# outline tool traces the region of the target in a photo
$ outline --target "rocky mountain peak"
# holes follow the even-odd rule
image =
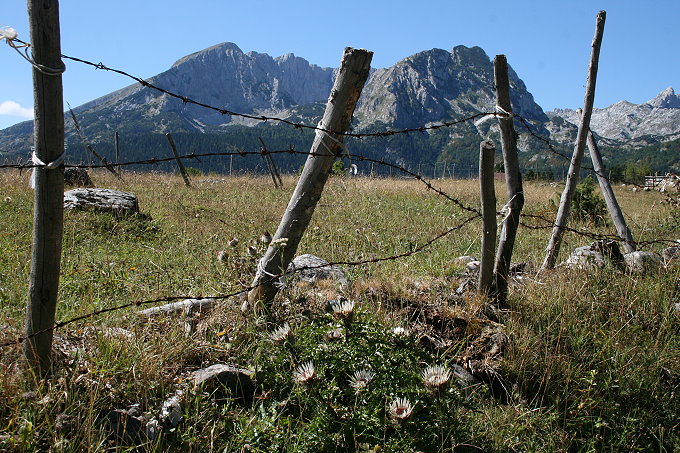
[[[680,96],[676,95],[674,90],[672,87],[668,87],[653,99],[644,103],[654,107],[663,108],[680,108]]]

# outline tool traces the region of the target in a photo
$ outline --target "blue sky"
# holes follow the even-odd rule
[[[341,2],[261,0],[257,2],[219,0],[117,0],[112,2],[77,0],[61,0],[62,53],[104,64],[146,78],[162,72],[183,56],[221,42],[234,42],[244,51],[255,51],[276,56],[293,53],[321,66],[337,66],[345,46],[366,48],[374,52],[373,67],[387,67],[416,52],[436,48],[450,49],[457,45],[481,46],[490,57],[503,53],[544,110],[581,107],[596,13],[601,9],[608,11],[597,84],[596,107],[603,107],[622,100],[640,103],[650,99],[669,86],[680,89],[680,32],[678,28],[680,0],[633,1],[629,0],[453,1],[348,0]],[[0,129],[30,117],[33,105],[30,65],[0,41]],[[130,84],[129,79],[68,61],[64,79],[64,99],[74,107]],[[22,40],[30,40],[25,1],[3,0],[0,9],[0,26],[14,27]]]

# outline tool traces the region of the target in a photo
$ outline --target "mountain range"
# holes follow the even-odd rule
[[[167,156],[168,148],[163,134],[172,132],[181,148],[187,152],[209,152],[232,147],[258,151],[263,140],[270,149],[294,148],[306,151],[311,143],[311,132],[292,128],[286,125],[228,115],[188,103],[139,84],[135,84],[74,108],[85,138],[102,154],[113,160],[113,134],[118,131],[125,160]],[[250,115],[273,116],[315,125],[322,115],[338,69],[320,67],[292,54],[274,58],[266,54],[242,51],[235,43],[223,43],[181,58],[167,70],[147,80],[151,84],[211,106]],[[373,69],[355,111],[353,130],[373,131],[408,128],[430,125],[493,110],[495,105],[493,63],[480,47],[455,46],[452,50],[432,49],[409,56],[389,68]],[[644,160],[661,143],[677,141],[680,137],[680,97],[669,87],[651,101],[637,105],[624,101],[593,112],[591,127],[601,141],[606,155],[616,156],[616,162]],[[351,140],[347,143],[352,153],[389,159],[408,168],[448,163],[475,171],[479,140],[488,136],[498,137],[493,121],[477,125],[469,122],[420,134],[400,135],[377,139]],[[564,108],[545,113],[514,70],[509,68],[513,111],[526,119],[531,128],[531,133],[517,120],[521,163],[527,168],[564,166],[569,162],[553,151],[569,154],[577,131],[578,113]],[[0,157],[6,160],[29,155],[32,138],[32,122],[28,121],[0,131]],[[75,133],[73,121],[68,115],[65,120],[71,160],[87,159]],[[225,171],[225,160],[207,159],[190,164],[205,170]],[[672,154],[655,162],[659,170],[680,169],[680,157]],[[302,156],[277,156],[283,170],[295,170],[302,162]],[[261,161],[252,157],[237,163],[238,169],[252,169],[261,165]],[[532,134],[549,139],[553,145],[552,151]]]

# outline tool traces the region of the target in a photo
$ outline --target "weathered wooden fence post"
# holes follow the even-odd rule
[[[116,160],[116,164],[120,164],[120,147],[119,132],[115,130],[114,139],[114,143]]]
[[[480,144],[479,179],[481,199],[481,208],[483,223],[481,245],[481,260],[478,284],[479,293],[485,296],[490,295],[493,285],[494,255],[496,243],[497,226],[496,225],[496,203],[494,175],[495,144],[490,140],[484,140]]]
[[[62,77],[64,66],[61,60],[59,17],[59,5],[57,0],[28,0],[28,8],[33,59],[35,64],[33,70],[34,100],[34,138],[35,142],[34,161],[47,166],[35,168],[34,219],[31,267],[25,327],[24,353],[31,371],[37,376],[45,377],[51,371],[51,354],[53,331],[58,293],[63,230],[63,198],[64,188],[63,165],[58,163],[63,159],[64,147],[64,127]]]
[[[623,246],[626,253],[632,252],[636,250],[636,246],[631,232],[627,225],[621,209],[611,186],[609,179],[605,177],[604,166],[600,152],[591,130],[589,128],[587,136],[587,144],[595,172],[604,198],[618,234],[623,240]]]
[[[567,222],[571,203],[579,177],[581,160],[585,149],[594,100],[600,49],[603,35],[606,16],[606,11],[600,11],[597,16],[596,23],[596,31],[593,41],[584,101],[584,106],[579,126],[577,138],[564,189],[561,198],[556,219],[546,251],[546,256],[540,270],[549,270],[554,268],[559,252],[565,227]]]
[[[496,255],[494,273],[494,295],[498,306],[504,306],[507,301],[508,284],[507,282],[515,240],[520,220],[520,216],[524,203],[524,198],[521,174],[519,168],[516,140],[517,136],[513,123],[507,60],[505,55],[497,55],[494,60],[494,73],[496,89],[496,102],[500,112],[504,112],[508,115],[499,116],[498,120],[501,131],[503,158],[507,194],[509,200],[506,207],[509,211],[505,216],[503,223]]]
[[[302,173],[272,241],[260,263],[253,283],[254,289],[248,294],[248,301],[252,306],[260,300],[268,307],[278,290],[274,276],[284,273],[296,252],[300,241],[309,223],[335,160],[340,155],[343,136],[327,132],[317,131]],[[373,52],[361,49],[348,48],[344,52],[339,71],[329,97],[324,115],[319,125],[320,129],[342,133],[349,128],[355,107],[369,73]],[[285,246],[279,239],[286,240]]]
[[[186,170],[180,158],[173,138],[171,134],[167,132],[166,137],[169,143],[181,174],[187,187],[190,187],[190,180]]]

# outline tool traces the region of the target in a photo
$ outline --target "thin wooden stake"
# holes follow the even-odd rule
[[[273,160],[271,156],[268,152],[265,143],[261,137],[259,139],[262,145],[261,151],[263,159],[267,165],[269,171],[273,181],[275,188],[282,188],[283,184],[279,173]]]
[[[63,164],[53,169],[35,168],[34,219],[31,266],[25,326],[24,354],[30,369],[36,376],[44,377],[50,372],[53,331],[58,293],[63,231],[63,199],[64,185]],[[33,69],[34,103],[35,116],[34,125],[35,156],[46,164],[56,161],[64,153],[64,128],[62,79],[59,69],[63,68],[60,46],[59,5],[57,0],[28,0],[28,7],[31,41],[31,53],[36,65]],[[46,71],[45,68],[52,68],[57,71]]]
[[[494,296],[499,307],[503,307],[507,304],[508,285],[507,281],[509,273],[515,240],[520,220],[520,216],[524,203],[523,188],[517,153],[517,136],[513,123],[507,60],[505,55],[497,55],[494,60],[494,73],[496,89],[496,102],[501,111],[508,113],[507,117],[499,117],[498,120],[501,131],[501,138],[507,195],[509,200],[506,206],[509,211],[504,219],[499,240],[494,269]]]
[[[596,23],[596,31],[593,41],[584,101],[584,105],[574,151],[567,176],[565,187],[562,194],[554,227],[546,251],[546,256],[540,271],[553,269],[557,260],[565,227],[567,222],[571,204],[579,177],[581,160],[585,149],[594,100],[599,57],[606,17],[606,11],[600,11],[597,16]]]
[[[104,165],[106,169],[118,178],[122,179],[121,175],[117,172],[115,168],[108,162],[106,158],[100,155],[87,141],[83,133],[74,111],[70,107],[69,109],[70,114],[74,123],[74,126],[79,137],[82,143],[89,152],[93,155]]]
[[[309,223],[335,160],[341,155],[343,136],[335,134],[317,131],[308,157],[297,185],[270,245],[264,256],[260,261],[253,284],[254,288],[248,295],[248,302],[254,306],[258,302],[263,302],[265,309],[269,307],[278,290],[274,276],[284,273],[296,253],[300,241]],[[321,125],[326,130],[344,132],[349,128],[355,107],[369,73],[372,51],[349,48],[345,50],[335,82],[330,94]],[[278,241],[285,239],[285,244]]]
[[[493,285],[494,255],[496,241],[497,228],[496,223],[496,202],[494,176],[494,168],[495,146],[491,140],[484,140],[480,144],[479,179],[481,199],[481,208],[483,223],[481,245],[481,260],[478,284],[479,293],[485,296],[490,295]]]
[[[190,187],[190,180],[185,168],[180,158],[173,138],[171,133],[167,133],[166,136],[171,148],[181,174],[187,187]]]
[[[587,143],[593,166],[595,172],[604,198],[608,208],[609,212],[618,234],[623,240],[624,252],[629,253],[635,251],[636,247],[631,231],[628,227],[609,180],[605,177],[603,160],[596,142],[591,130],[589,128],[587,136]]]

